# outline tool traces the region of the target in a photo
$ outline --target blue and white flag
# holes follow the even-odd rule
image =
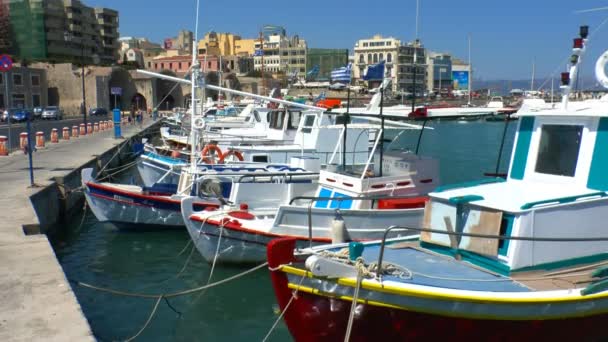
[[[315,103],[326,98],[326,95],[324,91],[322,92],[315,98],[314,98],[313,102]]]
[[[335,82],[346,83],[350,83],[351,81],[351,74],[352,64],[349,63],[347,66],[339,68],[332,70],[331,75],[331,80]]]
[[[262,56],[264,55],[264,51],[260,49],[254,51],[254,56]]]
[[[308,78],[313,79],[317,77],[319,72],[319,65],[314,65],[312,69],[306,73],[306,78]]]
[[[368,66],[366,74],[363,76],[363,80],[383,80],[384,78],[385,62],[384,60],[376,64]]]

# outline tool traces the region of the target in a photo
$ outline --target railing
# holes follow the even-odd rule
[[[266,178],[270,177],[270,183],[277,177],[281,178],[282,177],[285,182],[289,176],[288,182],[292,182],[294,176],[318,176],[318,173],[314,172],[292,172],[288,173],[282,172],[275,172],[273,173],[267,173],[249,174],[243,175],[238,179],[236,183],[247,183],[243,180],[250,178],[252,182],[256,182],[256,178],[260,178],[261,177]],[[222,173],[221,175],[226,175]]]
[[[289,205],[292,205],[294,201],[306,200],[310,201],[307,208],[308,222],[309,247],[312,247],[313,240],[312,231],[312,206],[314,202],[321,201],[336,201],[341,202],[347,200],[371,200],[373,205],[373,201],[377,200],[388,199],[408,199],[415,198],[415,196],[371,196],[349,197],[324,197],[302,196],[297,196],[290,199]],[[339,212],[340,208],[339,207],[335,208],[331,208]]]

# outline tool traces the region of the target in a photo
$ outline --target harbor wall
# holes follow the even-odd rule
[[[103,168],[112,169],[120,166],[127,162],[134,160],[133,145],[139,142],[145,137],[149,137],[160,128],[161,120],[119,144],[97,155],[93,155],[91,159],[62,176],[52,178],[53,182],[30,196],[30,200],[38,218],[38,224],[23,225],[25,235],[54,233],[63,226],[76,211],[82,210],[84,203],[84,194],[80,191],[81,183],[81,170],[85,168],[94,168],[94,175]]]

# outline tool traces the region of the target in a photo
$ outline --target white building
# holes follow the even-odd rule
[[[385,38],[380,35],[376,35],[369,39],[361,39],[355,43],[354,52],[354,59],[355,63],[353,69],[353,78],[360,81],[366,72],[368,66],[378,63],[380,61],[385,60],[385,77],[393,80],[392,84],[393,90],[397,90],[397,81],[398,75],[396,65],[399,48],[401,45],[401,41],[392,37]]]
[[[296,71],[302,76],[306,71],[306,57],[307,45],[305,40],[299,38],[297,35],[290,38],[282,34],[270,34],[263,42],[263,47],[261,42],[256,42],[254,47],[256,51],[254,55],[254,70],[261,70],[263,61],[264,71],[274,73],[282,72],[287,74]],[[264,52],[259,52],[261,50]]]

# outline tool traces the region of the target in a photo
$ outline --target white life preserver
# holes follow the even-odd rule
[[[605,67],[608,62],[608,51],[605,51],[598,59],[596,63],[595,69],[595,73],[596,79],[603,87],[608,89],[608,76],[607,76],[605,71]]]
[[[205,119],[204,121],[203,117],[196,117],[194,120],[193,124],[194,128],[199,129],[203,129],[205,126]]]

